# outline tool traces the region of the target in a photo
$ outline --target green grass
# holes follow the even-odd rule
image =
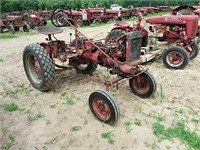
[[[160,103],[162,103],[164,99],[164,94],[162,85],[160,85],[160,92],[159,93]]]
[[[73,100],[72,96],[68,95],[66,92],[62,92],[60,95],[60,98],[66,101],[67,104],[71,105],[75,104],[74,100]]]
[[[167,139],[169,140],[173,138],[177,138],[182,142],[186,144],[190,149],[192,148],[198,150],[196,149],[200,149],[200,136],[194,131],[191,132],[189,129],[186,129],[185,124],[182,122],[178,122],[171,127],[167,128],[163,127],[165,126],[159,123],[161,122],[155,122],[152,126],[153,132],[156,136],[162,139]]]
[[[2,131],[4,139],[5,139],[7,140],[3,142],[1,146],[1,148],[5,150],[9,150],[14,144],[15,139],[13,135],[10,131],[11,130],[6,129],[2,129]]]
[[[26,87],[24,83],[20,83],[16,84],[13,88],[4,88],[4,91],[0,94],[2,94],[7,97],[7,96],[11,98],[15,98],[14,99],[18,98],[19,93],[20,94],[24,94],[29,95],[32,90],[33,89],[28,89],[30,88]]]
[[[52,20],[48,20],[47,23],[48,24],[45,26],[50,27],[54,26],[51,21]]]
[[[134,122],[134,124],[138,126],[142,126],[142,124],[141,120],[140,120],[136,118]]]
[[[113,132],[114,131],[109,131],[101,134],[102,138],[103,138],[107,139],[110,144],[114,144],[115,140],[112,138],[115,136]]]
[[[44,116],[40,111],[38,114],[34,115],[29,111],[27,121],[28,119],[28,123],[32,123],[32,122],[37,120],[41,118],[44,118]]]
[[[4,110],[9,112],[16,111],[18,110],[18,106],[14,103],[9,103],[4,106]]]
[[[80,126],[75,126],[71,128],[70,131],[74,132],[82,129]]]
[[[15,34],[7,33],[1,33],[0,35],[0,39],[5,39],[16,38],[19,37]]]
[[[126,133],[130,133],[133,129],[131,127],[133,124],[131,120],[130,119],[124,123],[123,126],[125,127]]]

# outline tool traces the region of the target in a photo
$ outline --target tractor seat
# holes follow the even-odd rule
[[[55,27],[49,27],[41,26],[37,28],[37,31],[40,33],[47,35],[54,34],[58,34],[63,32],[63,29]]]
[[[116,25],[127,28],[128,27],[130,27],[130,24],[122,21],[118,21],[114,24]]]

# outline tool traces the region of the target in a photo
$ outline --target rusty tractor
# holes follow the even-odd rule
[[[7,15],[5,18],[5,19],[0,20],[0,32],[2,33],[4,28],[8,29],[9,32],[14,34],[16,32],[14,31],[19,31],[20,27],[23,27],[23,31],[25,32],[29,32],[29,25],[26,23],[22,21],[22,17],[20,16],[15,16]]]
[[[111,30],[106,39],[106,43],[107,42],[128,32],[133,32],[131,31],[137,30],[141,31],[143,36],[142,41],[142,46],[146,47],[145,53],[142,54],[148,54],[148,52],[152,53],[153,51],[146,51],[150,49],[154,50],[158,48],[150,48],[155,46],[160,48],[161,51],[161,46],[167,46],[167,48],[162,51],[162,58],[164,65],[168,68],[178,69],[182,69],[189,63],[189,59],[193,59],[197,56],[199,52],[197,44],[194,40],[196,36],[198,23],[198,17],[194,15],[185,16],[183,15],[168,15],[151,17],[146,19],[142,17],[143,16],[138,12],[138,21],[131,28],[130,24],[123,22],[117,22],[116,27]],[[142,20],[146,21],[145,22],[144,28],[141,24]],[[151,45],[147,43],[150,41]]]
[[[141,64],[140,53],[141,38],[142,36],[140,31],[134,31],[123,35],[113,42],[105,43],[99,40],[96,41],[89,39],[77,29],[75,21],[70,18],[66,18],[64,14],[62,24],[57,22],[55,19],[56,13],[62,14],[61,11],[67,11],[71,12],[70,8],[64,5],[63,5],[56,8],[53,12],[51,20],[55,27],[39,27],[37,31],[48,36],[47,42],[37,43],[31,44],[25,47],[23,54],[23,62],[25,71],[28,79],[33,87],[38,90],[44,92],[50,90],[52,87],[56,77],[56,73],[64,70],[75,69],[79,73],[92,75],[98,65],[108,68],[111,75],[116,75],[116,77],[111,80],[106,81],[105,84],[106,91],[102,90],[96,90],[89,95],[89,108],[96,118],[102,122],[113,125],[119,120],[119,108],[114,98],[108,92],[111,86],[116,87],[125,79],[129,79],[129,87],[134,94],[142,98],[147,98],[153,95],[156,90],[156,83],[154,79],[147,69],[140,65]],[[65,27],[68,23],[75,29],[75,39],[67,43],[64,41],[55,38],[55,34],[61,33],[62,29],[57,27]],[[125,38],[127,42],[127,48],[122,50],[122,44]],[[68,62],[67,66],[58,64]],[[70,34],[70,40],[72,35]]]
[[[29,25],[31,29],[35,29],[35,27],[44,26],[45,26],[47,25],[47,21],[45,19],[34,14],[30,14],[27,20],[26,20]]]

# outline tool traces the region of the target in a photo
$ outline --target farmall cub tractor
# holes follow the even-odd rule
[[[131,32],[137,30],[142,32],[142,43],[143,51],[142,55],[146,56],[147,55],[155,56],[160,53],[162,53],[162,58],[164,65],[168,68],[178,69],[182,69],[188,64],[189,60],[193,59],[197,56],[199,52],[198,47],[194,40],[196,37],[198,26],[198,20],[199,20],[198,16],[192,15],[184,16],[186,15],[168,15],[151,17],[146,19],[142,17],[143,16],[138,12],[138,21],[131,26],[131,25],[125,22],[116,22],[116,27],[112,29],[110,33],[106,36],[106,42],[112,41],[126,33]],[[145,25],[141,25],[142,20],[144,20]],[[164,46],[166,49],[162,50]],[[146,59],[147,62],[150,59]],[[156,49],[160,49],[160,51]],[[122,47],[126,48],[125,46]]]
[[[70,18],[66,18],[66,10],[71,12],[70,8],[66,6],[61,6],[54,10],[52,15],[51,20],[55,27],[39,27],[37,31],[48,36],[47,42],[36,44],[36,43],[26,46],[23,53],[23,62],[25,71],[29,81],[33,87],[42,92],[49,91],[53,86],[55,79],[55,74],[63,70],[75,69],[79,73],[92,75],[92,74],[96,69],[98,64],[99,65],[107,67],[111,74],[117,76],[111,80],[105,82],[106,91],[100,90],[96,90],[89,95],[89,107],[96,118],[105,123],[112,125],[116,123],[119,117],[119,109],[117,104],[112,95],[108,93],[111,86],[114,87],[118,86],[119,82],[125,79],[129,79],[129,87],[134,94],[142,98],[147,98],[153,95],[156,90],[156,84],[154,79],[150,73],[144,67],[140,65],[141,62],[140,57],[140,49],[142,36],[140,31],[135,31],[125,34],[114,42],[106,43],[106,44],[101,41],[94,41],[89,39],[85,36],[76,28],[76,24],[74,20]],[[56,39],[54,35],[62,32],[62,29],[56,27],[66,26],[64,25],[69,24],[75,29],[75,39],[69,43]],[[63,17],[59,23],[55,20],[56,13],[62,14],[63,12]],[[68,67],[57,64],[55,60],[62,62],[69,62]],[[124,37],[127,40],[126,49],[121,49]]]

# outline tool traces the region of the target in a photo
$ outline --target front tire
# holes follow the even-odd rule
[[[15,33],[15,29],[13,25],[9,25],[8,27],[8,31],[13,34]]]
[[[79,73],[84,74],[84,75],[87,74],[92,75],[93,73],[96,69],[98,65],[95,61],[91,60],[88,60],[88,63],[84,64],[80,64],[79,66],[75,67],[75,68],[78,74]]]
[[[89,97],[89,107],[94,116],[100,121],[110,125],[112,125],[116,124],[119,119],[120,113],[119,108],[116,102],[112,96],[108,93],[104,91],[100,90],[95,90],[97,91],[92,92]]]
[[[25,32],[29,32],[29,28],[30,28],[28,24],[26,22],[25,25],[23,27],[23,31]]]
[[[182,69],[186,67],[189,61],[189,57],[188,53],[184,48],[176,46],[174,46],[167,49],[166,49],[163,51],[162,58],[164,64],[167,68],[176,69]]]
[[[48,91],[50,90],[55,80],[55,72],[54,67],[52,63],[52,61],[49,55],[46,51],[41,45],[37,44],[31,44],[27,46],[26,46],[23,53],[23,63],[26,74],[32,86],[38,90],[43,92]]]
[[[151,96],[155,93],[157,86],[156,88],[156,84],[155,80],[151,74],[146,71],[142,73],[137,76],[135,76],[130,79],[129,80],[129,86],[131,90],[133,93],[141,98],[147,98]]]

